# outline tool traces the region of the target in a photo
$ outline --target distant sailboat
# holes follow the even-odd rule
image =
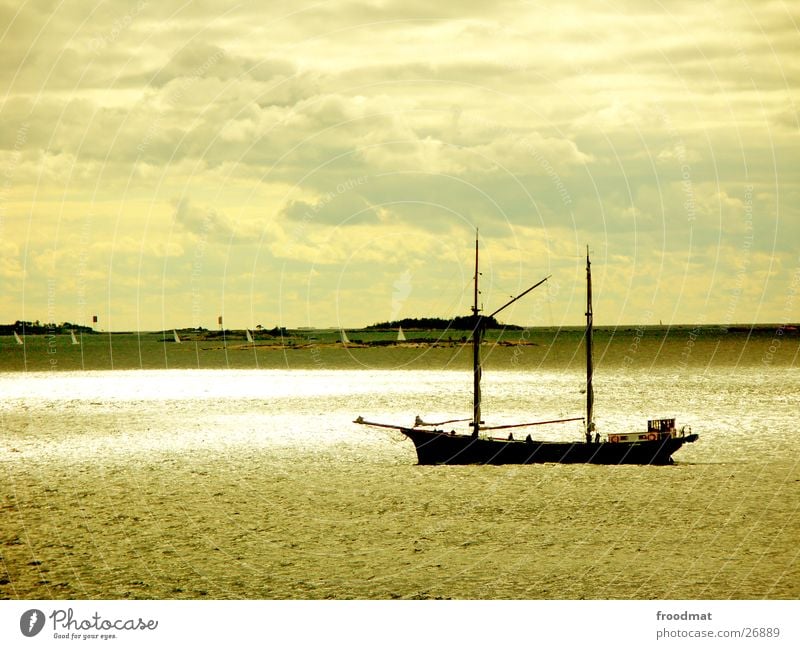
[[[80,344],[77,338],[76,338],[74,330],[70,330],[71,340],[71,344],[74,345],[78,345]]]
[[[341,342],[344,344],[349,344],[350,342],[344,330],[342,328],[341,333]]]
[[[398,342],[402,342],[407,340],[403,332],[402,327],[399,327],[398,331],[397,340]]]
[[[253,337],[249,329],[245,329],[246,333],[247,341],[251,343],[255,342],[254,341]]]
[[[176,330],[173,330],[174,338],[174,342],[179,343],[181,343],[181,340]]]
[[[16,342],[18,345],[22,345],[24,344],[23,341],[17,333],[16,331],[13,331]]]

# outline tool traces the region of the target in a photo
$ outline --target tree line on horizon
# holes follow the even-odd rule
[[[401,327],[408,329],[445,330],[450,329],[464,331],[471,331],[475,329],[476,321],[474,314],[464,316],[457,316],[451,319],[431,317],[417,318],[406,318],[398,320],[375,323],[366,327],[367,330],[394,329]],[[484,316],[483,320],[487,329],[499,329],[522,330],[521,326],[500,323],[493,317]]]
[[[67,334],[71,331],[86,333],[95,333],[91,327],[65,322],[59,324],[53,323],[42,323],[38,320],[34,321],[22,321],[18,320],[11,324],[0,324],[0,335],[11,335],[15,332],[20,334],[24,333],[33,335],[46,334]]]

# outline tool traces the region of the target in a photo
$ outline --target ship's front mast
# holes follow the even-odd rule
[[[473,419],[471,424],[473,436],[477,436],[481,425],[481,388],[480,384],[482,375],[480,352],[480,347],[485,330],[486,322],[490,320],[503,310],[547,281],[551,276],[546,277],[524,291],[501,306],[488,316],[482,316],[478,305],[479,291],[479,259],[478,252],[479,248],[477,232],[476,230],[475,257],[474,300],[472,310],[474,318],[473,345],[473,362],[474,378]]]

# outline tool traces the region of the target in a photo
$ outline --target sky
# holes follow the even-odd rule
[[[595,323],[601,325],[779,323],[800,321],[800,126],[797,109],[800,74],[800,6],[784,1],[653,2],[617,0],[591,2],[378,0],[359,2],[194,2],[14,0],[0,3],[0,321],[92,322],[103,330],[153,330],[195,326],[215,328],[220,314],[228,328],[317,326],[353,328],[408,317],[463,315],[471,308],[475,231],[480,232],[482,305],[489,312],[547,275],[552,279],[501,314],[500,320],[528,326],[574,325],[584,319],[586,245],[592,256]]]

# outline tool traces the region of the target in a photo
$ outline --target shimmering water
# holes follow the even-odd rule
[[[800,450],[796,420],[800,398],[800,369],[755,364],[684,372],[672,367],[607,367],[596,379],[597,422],[601,433],[641,429],[648,417],[674,416],[700,434],[700,440],[680,450],[672,467],[608,467],[545,465],[521,467],[418,467],[411,443],[390,432],[353,425],[355,416],[408,425],[417,414],[428,420],[470,415],[471,377],[462,371],[404,370],[158,370],[0,374],[0,455],[2,482],[0,595],[15,598],[327,598],[451,597],[466,598],[795,598],[800,595],[799,540]],[[486,425],[582,415],[581,372],[537,369],[489,372],[483,385]],[[537,429],[537,438],[580,439],[580,429],[572,424]]]

